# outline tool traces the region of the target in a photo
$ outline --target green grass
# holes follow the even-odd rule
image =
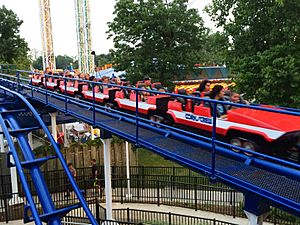
[[[142,148],[137,148],[139,149],[136,149],[138,157],[138,165],[148,167],[148,166],[159,167],[181,167],[180,165],[173,162],[169,160],[167,160],[160,156],[147,150]]]

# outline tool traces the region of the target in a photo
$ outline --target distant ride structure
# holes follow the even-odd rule
[[[91,26],[90,15],[90,11],[89,0],[74,0],[75,5],[76,25],[78,49],[78,60],[79,70],[83,73],[90,73],[94,72],[94,57],[95,53],[91,55],[92,51],[92,41],[90,28]]]
[[[89,0],[74,0],[75,10],[75,14],[78,49],[78,57],[79,71],[83,73],[90,73],[94,72],[94,62],[95,52],[92,54],[92,41],[90,27],[91,27],[90,12]],[[53,45],[53,40],[52,27],[50,7],[50,0],[39,0],[40,12],[41,35],[42,37],[42,48],[43,68],[44,72],[46,69],[55,70],[56,68],[55,55]]]
[[[39,0],[40,14],[41,35],[42,39],[42,53],[43,67],[44,71],[48,68],[52,70],[56,70],[56,65],[54,51],[53,45],[52,26],[51,18],[50,5],[50,0]]]

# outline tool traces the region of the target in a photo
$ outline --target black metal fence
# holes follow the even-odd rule
[[[138,222],[143,224],[156,225],[160,224],[165,225],[197,225],[201,224],[210,225],[235,225],[237,224],[217,220],[191,216],[181,215],[169,212],[168,213],[164,212],[150,211],[132,209],[126,208],[128,209],[117,209],[113,210],[113,216],[116,220],[121,221],[134,222]]]
[[[204,177],[185,168],[169,167],[160,168],[158,167],[131,167],[130,186],[130,196],[128,196],[126,173],[125,167],[113,167],[112,186],[113,201],[124,203],[138,203],[161,204],[195,209],[207,211],[240,217],[245,217],[243,210],[243,198],[242,194],[222,184],[211,184],[208,178]],[[23,212],[24,204],[19,203],[20,197],[24,202],[22,187],[19,187],[19,194],[4,193],[10,185],[10,177],[0,176],[0,186],[4,190],[0,195],[0,221],[19,219],[23,217]],[[44,173],[45,179],[57,208],[76,203],[77,200],[72,192],[70,196],[67,196],[69,186],[68,181],[63,171],[50,171]],[[95,181],[90,179],[91,168],[77,169],[77,175],[76,179],[80,188],[84,190],[87,201],[93,201],[96,197],[101,200],[104,200],[104,184],[103,177],[100,176],[95,186]],[[271,214],[266,220],[275,224],[300,224],[300,219],[275,208],[272,208]],[[36,196],[34,197],[38,207],[39,202]],[[28,182],[32,185],[28,175]],[[32,194],[35,195],[33,187]]]
[[[169,212],[161,212],[145,210],[139,210],[127,208],[125,209],[113,209],[113,217],[118,224],[130,224],[141,225],[145,224],[150,225],[159,225],[157,224],[166,225],[198,225],[202,224],[209,225],[237,225],[237,224],[221,221],[214,219],[210,219],[198,217],[182,215],[177,214]],[[82,223],[88,223],[88,219],[82,214],[82,210],[78,212],[79,211],[75,211],[71,212],[68,216],[64,218],[64,221]],[[94,204],[91,208],[94,213],[99,224],[100,224],[104,221],[108,221],[105,218],[105,209],[101,207],[96,200],[95,205]],[[115,224],[111,220],[111,223],[115,225]]]

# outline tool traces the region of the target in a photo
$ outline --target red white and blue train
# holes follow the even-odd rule
[[[226,119],[217,118],[216,125],[216,131],[218,138],[232,144],[232,145],[242,147],[251,150],[282,157],[286,157],[289,155],[298,154],[299,150],[298,146],[300,134],[300,117],[291,115],[285,115],[278,113],[246,108],[237,108],[228,110]],[[142,102],[139,95],[138,111],[140,115],[153,121],[163,123],[205,135],[211,135],[213,123],[213,119],[211,113],[211,109],[202,105],[195,105],[191,99],[186,99],[185,102],[179,101],[166,93],[162,93],[154,96],[148,96],[147,100]],[[113,87],[111,88],[106,88],[101,92],[99,86],[94,86],[95,95],[86,82],[77,81],[67,81],[66,85],[63,79],[49,77],[46,82],[44,76],[34,75],[32,79],[32,84],[41,87],[46,87],[51,90],[56,91],[87,100],[93,100],[94,96],[97,103],[116,109],[131,113],[136,113],[136,94],[133,92],[126,93],[120,88]]]

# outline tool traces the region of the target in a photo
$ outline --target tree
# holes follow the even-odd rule
[[[202,58],[198,57],[202,60],[203,63],[207,63],[209,65],[217,64],[218,65],[223,65],[226,61],[226,56],[227,50],[229,46],[227,39],[227,37],[221,32],[214,32],[216,33],[212,33],[208,34],[204,41],[205,44],[200,53]]]
[[[175,0],[171,1],[159,0],[138,1],[130,0],[118,0],[116,4],[114,13],[115,17],[113,21],[109,23],[108,37],[113,38],[115,50],[111,52],[119,69],[123,70],[127,70],[129,78],[133,81],[141,80],[143,76],[148,75],[166,84],[175,78],[174,76],[178,73],[179,67],[184,66],[186,68],[191,67],[195,64],[198,54],[201,49],[203,42],[203,36],[207,33],[203,25],[203,21],[196,9],[187,9],[187,0]]]
[[[32,63],[32,65],[34,69],[43,70],[43,63],[42,56],[39,56],[39,57],[35,59]]]
[[[60,55],[59,55],[55,57],[56,63],[56,68],[59,69],[63,69],[63,70],[70,66],[71,62],[74,69],[78,68],[78,61],[73,61],[73,58],[69,56],[65,55],[64,56]],[[43,65],[42,56],[40,56],[35,60],[34,60],[32,64],[33,68],[40,70],[43,70]]]
[[[70,58],[72,57],[66,55],[62,56],[63,55],[59,55],[55,57],[56,63],[56,68],[59,69],[66,69],[69,65],[70,67],[71,62],[73,65],[73,60],[74,62],[73,58]]]
[[[20,37],[19,33],[19,29],[23,21],[19,19],[15,13],[11,10],[9,10],[3,6],[0,9],[0,63],[15,64],[22,69],[29,69],[30,61],[28,57],[28,52],[29,50],[28,45],[24,39]]]
[[[95,59],[96,65],[96,66],[101,67],[105,65],[105,64],[109,64],[113,63],[113,60],[111,54],[99,54],[101,55],[96,55],[96,61]]]
[[[236,75],[238,87],[241,92],[245,92],[248,97],[263,103],[296,107],[300,107],[300,96],[299,92],[300,86],[299,78],[300,66],[300,25],[298,21],[299,17],[300,4],[300,0],[267,0],[263,1],[241,0],[214,0],[208,10],[212,18],[218,26],[223,28],[228,40],[231,40],[229,46],[227,62],[231,69]]]

